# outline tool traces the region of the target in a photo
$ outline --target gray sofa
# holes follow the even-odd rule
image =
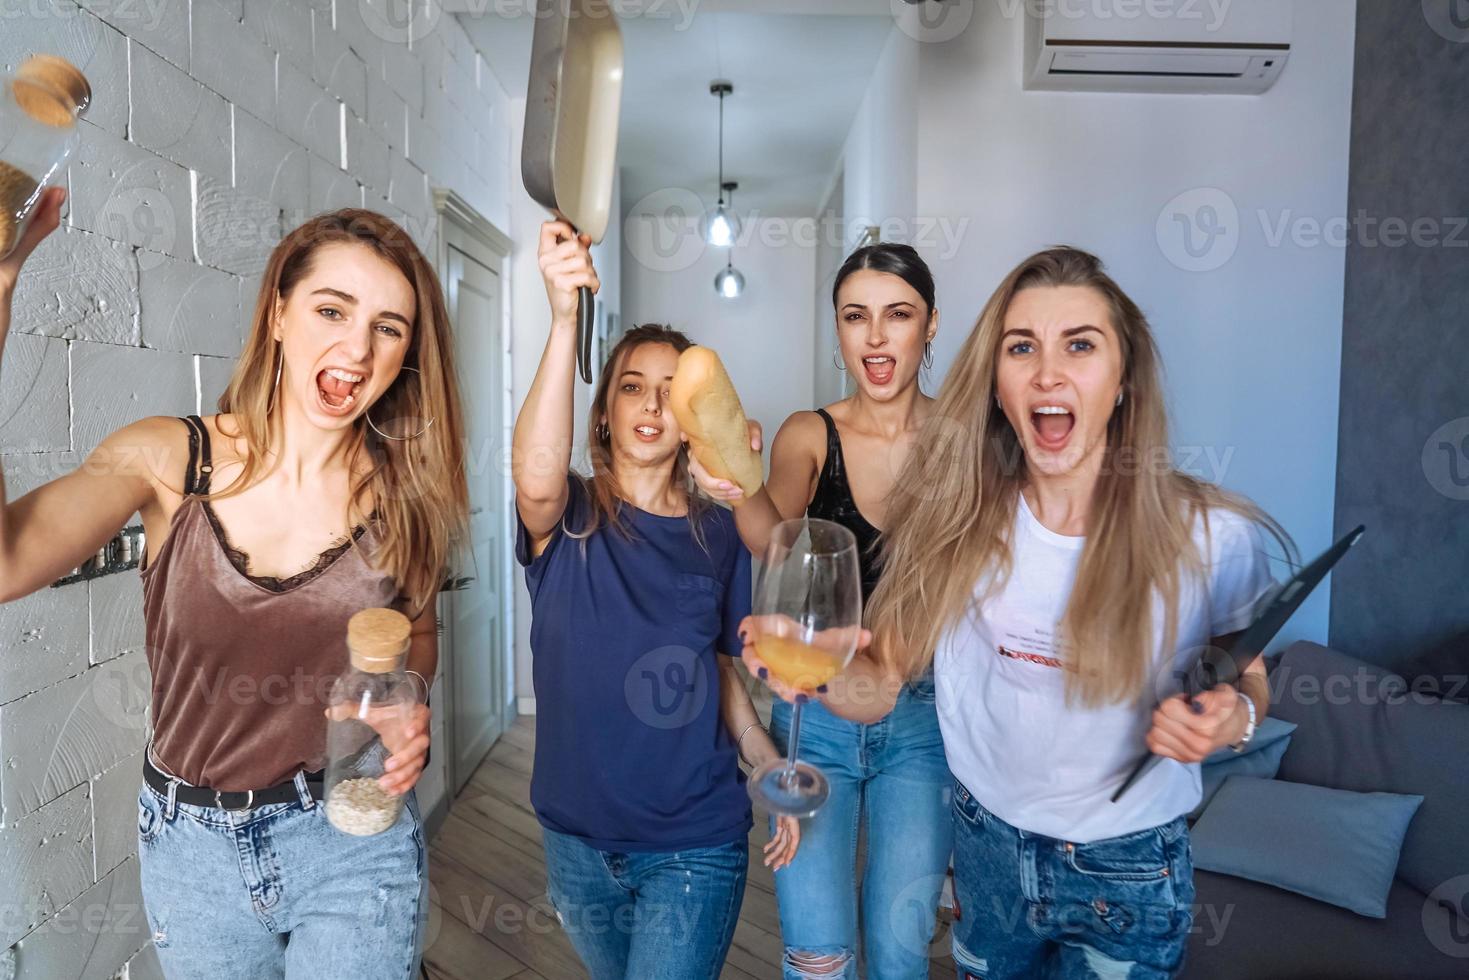
[[[1455,688],[1454,678],[1404,678],[1316,644],[1298,643],[1285,650],[1271,667],[1272,714],[1298,726],[1282,759],[1278,779],[1358,792],[1376,791],[1424,796],[1405,838],[1384,919],[1375,919],[1268,885],[1207,871],[1196,871],[1198,913],[1183,976],[1187,980],[1243,980],[1429,978],[1469,978],[1469,705],[1442,699]]]

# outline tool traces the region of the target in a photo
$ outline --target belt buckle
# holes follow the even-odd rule
[[[249,810],[253,805],[253,790],[247,790],[247,800],[244,806],[237,808],[225,807],[222,802],[220,791],[214,790],[214,799],[217,808],[222,809],[228,812],[241,812]]]

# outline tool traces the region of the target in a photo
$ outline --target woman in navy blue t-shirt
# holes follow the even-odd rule
[[[718,977],[739,916],[745,882],[751,812],[738,759],[757,765],[779,755],[758,720],[738,671],[738,624],[750,611],[750,561],[729,513],[691,490],[684,441],[668,406],[668,387],[687,337],[666,328],[646,325],[628,332],[612,350],[593,396],[589,422],[592,477],[570,472],[578,286],[599,287],[586,239],[563,222],[549,222],[541,228],[540,263],[554,319],[537,375],[515,424],[514,455],[519,524],[516,547],[532,601],[531,641],[537,710],[532,802],[543,832],[551,901],[593,980],[694,980]],[[800,824],[789,819],[766,848],[765,863],[779,868],[795,856]]]

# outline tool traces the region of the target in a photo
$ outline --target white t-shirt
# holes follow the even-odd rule
[[[1162,825],[1195,807],[1201,797],[1200,766],[1165,759],[1150,769],[1116,804],[1109,799],[1144,752],[1155,697],[1092,708],[1065,704],[1063,654],[1054,640],[1072,588],[1085,539],[1057,534],[1039,523],[1020,494],[1013,540],[1013,570],[1004,588],[981,606],[979,602],[940,639],[935,655],[937,705],[949,768],[987,810],[1019,829],[1081,844]],[[1152,637],[1159,648],[1148,676],[1158,700],[1179,692],[1176,665],[1189,662],[1211,638],[1248,627],[1256,603],[1274,586],[1257,528],[1234,512],[1211,510],[1207,546],[1202,518],[1193,530],[1207,573],[1207,588],[1202,590],[1196,576],[1184,575],[1180,591],[1175,650],[1164,656],[1162,600],[1155,600]]]

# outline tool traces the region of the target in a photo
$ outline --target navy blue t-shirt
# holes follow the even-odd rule
[[[738,655],[742,647],[737,630],[751,603],[750,561],[729,511],[712,506],[701,518],[705,549],[694,539],[688,519],[657,516],[624,503],[622,513],[631,535],[628,539],[605,525],[583,540],[570,536],[588,526],[591,510],[586,486],[572,473],[566,513],[540,556],[531,559],[528,533],[517,517],[516,555],[523,567],[532,605],[531,642],[537,711],[535,760],[531,789],[533,807],[542,825],[606,851],[642,851],[714,846],[745,838],[751,826],[751,810],[735,746],[720,717],[718,654]]]

